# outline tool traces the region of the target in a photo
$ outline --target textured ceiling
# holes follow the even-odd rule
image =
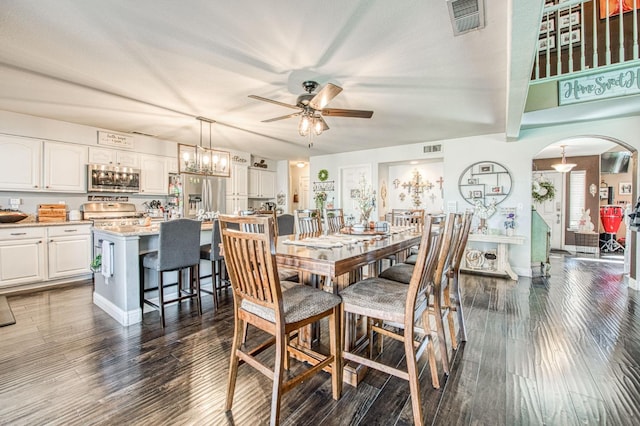
[[[140,132],[180,143],[199,143],[199,115],[216,120],[210,135],[215,146],[252,152],[273,159],[302,159],[315,155],[484,134],[505,132],[509,92],[517,95],[510,122],[520,123],[530,65],[508,72],[509,51],[517,52],[518,61],[532,57],[537,24],[542,6],[519,8],[509,0],[485,0],[486,28],[454,38],[445,0],[362,1],[328,0],[317,2],[282,0],[272,2],[198,0],[178,2],[151,0],[123,1],[3,0],[0,15],[0,109],[125,132]],[[298,133],[296,118],[263,124],[261,120],[288,114],[293,110],[247,98],[250,93],[291,104],[302,91],[301,82],[310,79],[337,84],[344,89],[328,107],[374,110],[372,119],[326,117],[330,130],[315,138],[312,150]],[[519,24],[517,31],[509,27],[513,15]]]

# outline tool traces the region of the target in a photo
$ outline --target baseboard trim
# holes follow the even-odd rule
[[[140,308],[137,308],[131,311],[124,311],[102,296],[94,292],[93,295],[93,300],[94,304],[103,310],[122,325],[127,326],[139,323],[142,321],[142,312]]]

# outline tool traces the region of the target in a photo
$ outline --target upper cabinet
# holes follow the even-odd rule
[[[248,196],[252,198],[275,198],[276,174],[275,172],[251,168],[248,171]]]
[[[141,171],[140,190],[140,194],[147,195],[168,195],[168,168],[171,160],[167,157],[143,154],[140,154],[140,165]]]
[[[240,164],[232,163],[230,171],[230,178],[226,179],[226,195],[237,195],[246,196],[248,192],[248,187],[247,183],[248,177],[248,168],[245,164]]]
[[[41,141],[30,139],[0,135],[0,165],[0,189],[5,190],[13,190],[36,191],[41,190],[41,158],[42,154],[41,147]]]
[[[86,192],[86,177],[87,147],[82,145],[63,143],[56,143],[44,141],[44,189],[48,191],[71,192]]]
[[[125,167],[140,168],[141,161],[139,153],[128,151],[123,151],[98,147],[89,147],[89,163],[98,164],[106,164],[116,166]]]
[[[86,176],[87,146],[7,136],[0,136],[0,150],[3,154],[0,158],[0,189],[5,190],[35,191],[86,192]]]

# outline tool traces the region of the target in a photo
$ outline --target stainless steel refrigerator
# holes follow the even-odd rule
[[[197,175],[185,174],[169,174],[169,199],[168,204],[179,213],[180,217],[191,218],[196,218],[199,211],[208,212],[218,212],[225,213],[225,197],[226,185],[225,178],[217,177],[206,177]]]

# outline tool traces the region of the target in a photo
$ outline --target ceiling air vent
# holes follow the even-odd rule
[[[438,145],[427,145],[423,147],[423,151],[424,153],[428,153],[441,152],[442,150],[442,145],[440,144],[436,144]]]
[[[156,137],[156,136],[149,134],[138,131],[131,131],[132,134],[140,135],[145,136],[152,137]]]
[[[454,33],[455,36],[474,30],[484,28],[485,24],[484,13],[484,0],[447,0],[447,3]]]

